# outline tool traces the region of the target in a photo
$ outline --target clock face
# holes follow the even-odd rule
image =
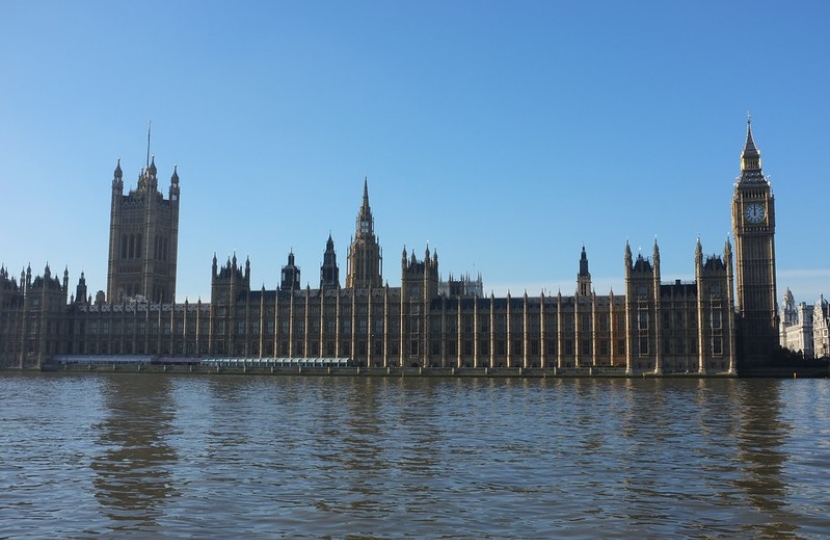
[[[749,204],[745,209],[745,216],[747,220],[751,223],[759,223],[764,220],[765,214],[765,210],[763,205],[757,204]]]

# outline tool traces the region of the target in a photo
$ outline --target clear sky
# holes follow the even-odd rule
[[[778,298],[790,287],[797,301],[811,302],[830,291],[830,252],[827,244],[830,95],[830,1],[725,1],[352,1],[5,1],[0,4],[0,262],[16,276],[29,264],[38,275],[48,262],[54,274],[69,268],[71,291],[84,271],[91,294],[106,287],[111,179],[120,157],[126,189],[134,188],[146,158],[148,122],[152,121],[152,148],[165,196],[175,163],[182,181],[177,300],[210,299],[211,258],[250,257],[253,288],[274,288],[291,249],[302,272],[302,283],[316,286],[328,234],[334,238],[342,282],[365,177],[384,259],[383,278],[399,286],[401,251],[438,250],[441,276],[482,273],[486,294],[573,294],[583,244],[598,294],[623,291],[625,241],[649,256],[657,238],[664,281],[693,280],[695,243],[700,238],[706,254],[720,253],[731,232],[730,203],[751,110],[753,134],[776,197]]]

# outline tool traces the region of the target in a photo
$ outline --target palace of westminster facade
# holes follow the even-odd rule
[[[774,199],[749,124],[732,201],[733,245],[727,240],[720,255],[705,257],[699,240],[694,254],[695,282],[661,283],[660,250],[655,241],[651,257],[633,256],[629,244],[625,246],[625,293],[599,295],[593,290],[585,248],[580,256],[574,296],[482,296],[481,279],[440,281],[437,254],[426,248],[422,260],[404,250],[400,258],[401,287],[390,287],[382,281],[381,249],[377,242],[366,182],[352,242],[348,249],[345,283],[341,285],[334,244],[329,236],[322,262],[319,288],[300,287],[300,273],[290,253],[277,290],[250,288],[250,262],[232,258],[222,265],[213,257],[211,302],[175,303],[179,210],[179,177],[174,168],[167,198],[159,191],[156,164],[149,160],[135,187],[125,196],[120,161],[113,177],[107,289],[91,299],[82,273],[74,294],[70,296],[68,270],[60,280],[48,267],[36,278],[29,268],[17,279],[0,267],[0,367],[38,368],[62,356],[150,356],[162,358],[349,358],[356,366],[484,368],[509,367],[565,369],[592,366],[624,367],[627,372],[728,374],[767,364],[778,342],[774,238],[775,224]]]

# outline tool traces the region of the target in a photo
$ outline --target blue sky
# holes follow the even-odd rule
[[[105,288],[111,178],[120,157],[127,189],[132,188],[145,161],[148,122],[152,120],[152,148],[165,194],[175,163],[182,181],[177,300],[210,298],[211,258],[251,258],[252,286],[274,288],[291,249],[306,283],[316,286],[328,234],[333,236],[343,279],[365,176],[384,258],[383,277],[393,286],[399,285],[401,250],[438,249],[441,276],[481,273],[487,294],[573,293],[581,248],[585,245],[597,293],[622,292],[625,243],[649,256],[656,237],[660,246],[663,281],[693,280],[695,243],[700,237],[706,254],[720,253],[731,232],[730,204],[750,110],[754,137],[776,197],[778,296],[789,286],[799,302],[830,293],[830,257],[826,241],[829,100],[830,2],[658,1],[316,1],[243,2],[85,2],[7,1],[0,4],[0,181],[2,185],[0,262],[16,276],[29,263],[39,275],[48,261],[54,273],[69,269],[72,289],[83,271],[91,292]]]

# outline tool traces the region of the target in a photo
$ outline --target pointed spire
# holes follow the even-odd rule
[[[148,168],[148,172],[151,176],[155,176],[157,173],[157,169],[154,160],[154,154],[151,158],[151,160],[150,164]]]
[[[761,168],[760,152],[755,145],[752,134],[751,123],[751,118],[748,112],[747,119],[747,132],[745,146],[741,155],[741,171],[760,170]]]
[[[579,268],[579,276],[590,276],[587,255],[586,250],[584,245],[583,245],[581,253]]]
[[[586,296],[590,295],[592,287],[587,255],[585,247],[583,244],[579,266],[579,272],[577,276],[577,295]]]
[[[374,233],[373,228],[373,221],[371,209],[369,204],[368,187],[368,177],[364,177],[364,183],[363,198],[361,207],[358,213],[356,231],[356,236],[359,238],[368,238],[372,237]]]
[[[151,129],[152,121],[150,120],[148,124],[147,150],[147,157],[146,166],[149,170],[150,162],[150,149]]]
[[[326,244],[326,249],[323,256],[323,262],[320,268],[320,288],[334,288],[339,286],[339,268],[337,264],[333,239],[330,231]]]
[[[745,146],[743,153],[744,156],[751,155],[758,155],[759,153],[756,147],[752,136],[751,123],[751,117],[749,113],[747,115],[747,134]]]
[[[174,169],[173,173],[171,177],[171,183],[178,184],[179,182],[179,177],[177,173],[177,164],[174,164]]]
[[[114,172],[114,178],[118,180],[120,180],[123,178],[123,174],[120,162],[120,156],[117,161],[117,165]]]

